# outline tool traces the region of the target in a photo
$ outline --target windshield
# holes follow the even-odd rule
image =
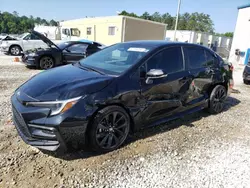
[[[25,37],[28,33],[24,33],[22,34],[21,34],[17,37],[21,38]]]
[[[112,74],[119,75],[124,72],[136,63],[147,54],[150,52],[153,47],[152,46],[148,46],[136,44],[128,43],[119,43],[121,44],[116,44],[107,48],[104,49],[92,55],[85,59],[81,60],[80,64],[83,66],[87,65],[108,74]]]
[[[65,49],[69,44],[69,42],[63,42],[57,45],[60,49],[64,50],[62,49]]]

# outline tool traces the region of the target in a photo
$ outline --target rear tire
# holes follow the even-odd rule
[[[225,87],[221,85],[217,85],[212,91],[210,95],[209,101],[209,105],[208,109],[210,113],[215,114],[217,114],[223,111],[224,105],[224,103],[227,97],[227,91]]]
[[[129,133],[130,127],[130,118],[126,111],[122,108],[118,106],[109,106],[105,108],[101,110],[100,110],[94,118],[93,122],[89,125],[88,138],[90,149],[102,153],[109,152],[115,150],[121,146],[125,141],[126,140]]]
[[[249,83],[249,81],[244,79],[243,82],[244,84],[248,85]]]
[[[55,64],[53,58],[48,56],[43,56],[40,60],[39,62],[40,68],[45,70],[53,68]]]

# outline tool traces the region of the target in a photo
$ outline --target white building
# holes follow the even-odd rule
[[[232,38],[228,37],[217,36],[206,33],[193,31],[185,30],[177,30],[176,33],[176,40],[180,42],[186,42],[190,43],[201,44],[205,46],[210,47],[211,45],[212,44],[218,47],[230,48],[231,46]],[[174,30],[167,30],[166,33],[166,40],[173,41],[174,39]]]
[[[232,40],[232,38],[212,35],[207,33],[193,31],[183,30],[177,30],[176,33],[176,41],[183,42],[198,44],[206,46],[211,48],[218,53],[223,57],[227,58],[229,56],[229,52],[231,48]],[[167,30],[166,33],[166,40],[170,41],[174,41],[174,35],[175,31],[173,30]]]
[[[249,4],[247,5],[246,5],[238,7],[238,16],[236,26],[235,28],[233,41],[232,46],[230,53],[229,61],[233,63],[235,65],[242,65],[247,64],[249,58],[250,46],[250,4]]]

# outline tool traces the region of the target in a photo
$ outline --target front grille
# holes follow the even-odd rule
[[[18,131],[26,137],[31,137],[29,130],[23,118],[22,117],[15,108],[16,107],[12,106],[13,115],[13,119],[17,129],[18,129]]]

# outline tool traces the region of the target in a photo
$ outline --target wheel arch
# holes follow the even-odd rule
[[[18,46],[21,50],[22,52],[23,50],[21,46],[22,45],[16,44],[11,44],[8,51],[10,53],[11,48],[15,46]]]
[[[213,90],[216,86],[221,85],[225,87],[227,92],[228,90],[228,84],[225,80],[225,82],[221,82],[211,85],[208,89],[208,95],[210,96]]]
[[[90,126],[93,122],[95,117],[96,117],[97,113],[103,109],[110,106],[118,106],[125,110],[128,115],[130,119],[130,131],[134,132],[135,130],[135,124],[134,119],[130,112],[130,111],[126,106],[121,103],[108,103],[110,104],[106,104],[98,106],[98,107],[95,111],[90,118],[90,119],[87,126],[87,131],[89,131],[90,127]]]

